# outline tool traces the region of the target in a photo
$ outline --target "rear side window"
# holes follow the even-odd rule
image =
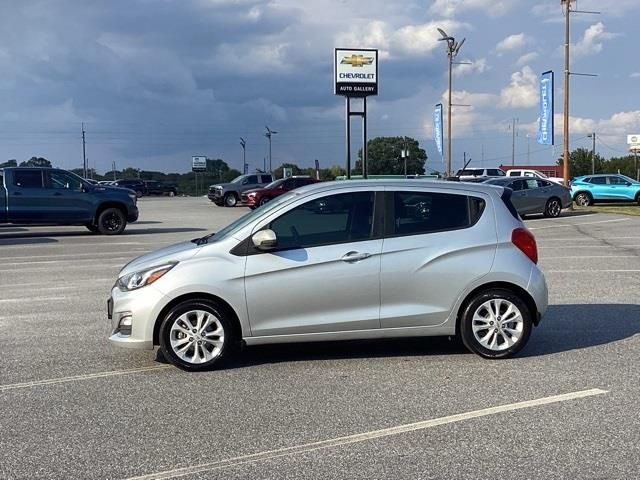
[[[501,198],[506,207],[515,219],[521,220],[516,210],[511,201],[512,191],[508,189],[505,189],[502,194]]]
[[[517,170],[511,170],[508,172],[508,176],[513,176],[518,177],[516,176],[521,176],[521,171]]]
[[[42,177],[42,172],[39,170],[20,170],[14,171],[13,180],[14,186],[25,188],[43,188]]]
[[[273,179],[271,175],[262,175],[262,183],[270,183],[274,180]]]
[[[449,194],[433,192],[407,192],[394,192],[394,220],[391,234],[395,236],[416,235],[467,228],[476,223],[481,216],[485,206],[485,201],[479,198],[456,194]]]
[[[502,170],[498,169],[488,169],[487,171],[489,176],[505,176],[505,174]]]

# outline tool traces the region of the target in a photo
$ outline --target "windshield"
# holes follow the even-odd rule
[[[241,182],[244,177],[245,176],[241,175],[237,177],[230,182],[231,183],[237,183]]]
[[[257,209],[253,210],[236,220],[219,231],[208,235],[199,240],[206,240],[214,242],[222,240],[227,237],[234,234],[256,219],[269,212],[278,208],[283,204],[287,202],[299,193],[294,191],[280,196],[275,199],[270,201]]]
[[[272,182],[265,186],[264,188],[269,189],[277,188],[277,187],[283,183],[284,183],[285,179],[283,178],[284,179],[279,179]]]
[[[536,171],[537,173],[540,177],[541,178],[546,178],[544,179],[550,178],[547,175],[542,172],[538,171]]]

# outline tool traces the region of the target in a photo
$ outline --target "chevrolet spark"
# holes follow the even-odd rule
[[[158,345],[167,360],[186,370],[212,368],[230,356],[239,345],[421,336],[459,336],[469,350],[487,358],[507,358],[522,349],[547,308],[548,296],[544,277],[537,265],[536,239],[525,227],[511,203],[509,189],[490,185],[414,180],[325,182],[294,190],[249,213],[217,232],[135,258],[121,270],[107,305],[112,331],[109,341],[123,347],[151,349]]]

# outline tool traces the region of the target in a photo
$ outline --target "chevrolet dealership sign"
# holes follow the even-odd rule
[[[335,81],[334,94],[352,97],[364,97],[378,94],[378,50],[372,49],[344,49],[336,48],[334,61]]]

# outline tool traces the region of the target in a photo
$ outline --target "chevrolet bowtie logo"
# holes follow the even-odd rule
[[[354,67],[362,67],[365,65],[371,65],[373,62],[373,57],[364,57],[364,55],[359,55],[353,54],[350,56],[345,57],[341,60],[341,64],[348,64]]]

